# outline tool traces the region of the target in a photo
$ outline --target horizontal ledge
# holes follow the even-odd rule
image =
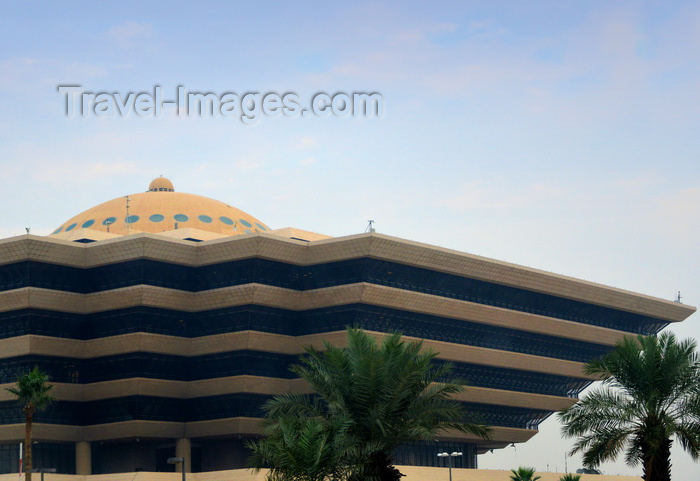
[[[183,291],[150,285],[137,285],[89,294],[83,294],[33,287],[0,292],[0,311],[34,308],[79,314],[88,314],[141,306],[192,312],[199,312],[248,305],[257,305],[293,311],[301,311],[357,304],[362,304],[498,327],[558,337],[612,347],[626,336],[633,336],[637,334],[624,331],[468,301],[370,283],[362,282],[303,291],[253,283],[196,292]]]
[[[300,265],[310,265],[366,257],[397,262],[403,264],[529,290],[655,317],[672,322],[682,321],[696,311],[694,307],[588,281],[449,249],[375,233],[359,234],[304,243],[267,233],[262,233],[193,243],[152,234],[141,233],[109,240],[85,244],[78,244],[47,237],[28,235],[0,240],[0,249],[7,249],[8,253],[3,256],[3,263],[32,260],[84,268],[144,258],[183,265],[210,265],[233,260],[257,257]]]
[[[340,347],[346,346],[346,332],[342,331],[296,336],[291,336],[253,331],[238,331],[194,338],[186,338],[150,333],[132,333],[85,341],[34,335],[28,335],[0,340],[0,359],[29,355],[43,355],[86,359],[121,354],[140,352],[150,352],[188,357],[242,350],[247,350],[295,355],[303,354],[305,347],[310,345],[323,350],[325,341]],[[437,359],[565,376],[591,380],[597,378],[583,374],[583,363],[514,352],[431,340],[423,340],[423,347],[438,352]],[[388,334],[367,330],[377,339],[385,338]],[[419,341],[417,337],[403,336],[404,341]]]
[[[302,379],[287,379],[246,375],[233,376],[193,381],[180,381],[143,378],[131,378],[86,384],[53,383],[52,395],[58,400],[64,401],[85,402],[134,396],[144,396],[163,397],[175,399],[190,399],[230,394],[247,393],[274,395],[288,392],[307,393],[313,392]],[[567,408],[576,402],[576,399],[548,395],[473,386],[467,386],[464,392],[457,394],[453,398],[460,401],[503,406],[542,409],[546,411],[558,411]],[[13,400],[16,398],[5,390],[12,384],[1,384],[0,389],[0,402]]]
[[[54,442],[107,441],[138,437],[145,438],[198,438],[236,436],[260,436],[264,431],[259,425],[261,418],[236,417],[231,418],[184,423],[174,422],[146,421],[137,420],[86,426],[79,426],[37,423],[33,423],[33,438],[40,442]],[[537,430],[502,427],[492,427],[492,439],[487,441],[473,435],[468,435],[455,430],[446,431],[438,436],[438,440],[447,440],[495,443],[525,442],[536,434]],[[0,434],[0,442],[21,442],[24,438],[24,424],[3,425]]]

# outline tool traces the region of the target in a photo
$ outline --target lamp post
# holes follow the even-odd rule
[[[56,468],[42,468],[40,469],[41,481],[44,481],[44,473],[55,473],[57,472]]]
[[[451,461],[453,457],[461,456],[464,454],[461,452],[453,452],[451,453],[443,452],[436,455],[439,457],[447,457],[448,459],[449,473],[449,480],[452,481],[452,461]]]
[[[182,481],[186,481],[185,462],[185,458],[183,457],[169,457],[167,461],[168,464],[176,464],[181,463],[182,475]]]
[[[34,473],[40,473],[41,479],[41,481],[44,481],[44,473],[55,473],[57,472],[56,468],[36,468],[32,469],[33,474]]]

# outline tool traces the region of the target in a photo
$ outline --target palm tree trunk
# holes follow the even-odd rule
[[[372,454],[367,463],[358,470],[351,479],[358,481],[364,480],[368,478],[379,481],[400,481],[400,477],[406,476],[393,466],[393,460],[389,454],[379,451]]]
[[[649,453],[649,448],[643,450],[643,477],[644,481],[671,481],[671,471],[670,452],[672,444],[672,439],[666,439],[661,444],[655,453]]]
[[[24,408],[25,414],[25,435],[24,458],[23,462],[25,473],[25,481],[31,481],[32,477],[32,431],[33,409],[29,406]]]

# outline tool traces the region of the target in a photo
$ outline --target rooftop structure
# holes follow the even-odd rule
[[[56,229],[50,236],[57,238],[70,239],[74,230],[86,229],[120,235],[126,235],[139,232],[160,233],[181,228],[191,228],[228,236],[240,235],[255,232],[263,232],[271,230],[256,218],[223,202],[198,195],[176,192],[171,181],[163,177],[159,177],[151,182],[147,191],[116,198],[93,207],[69,219]]]

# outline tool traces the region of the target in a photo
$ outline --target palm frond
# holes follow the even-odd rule
[[[22,406],[33,411],[39,411],[45,408],[55,400],[49,393],[53,390],[53,385],[49,383],[50,377],[36,365],[32,370],[18,377],[14,387],[6,388],[7,391],[14,395]]]
[[[671,437],[675,435],[680,445],[696,460],[700,455],[700,358],[694,341],[677,341],[673,334],[667,332],[656,336],[626,337],[608,354],[587,364],[584,371],[603,380],[603,387],[594,390],[575,405],[560,413],[559,418],[563,424],[562,433],[568,437],[577,437],[573,452],[583,451],[586,466],[594,466],[604,461],[613,459],[624,451],[626,462],[632,466],[643,462],[644,466],[666,472],[669,466]]]
[[[432,440],[440,432],[450,429],[488,438],[489,428],[470,421],[474,416],[464,411],[464,405],[451,398],[464,389],[463,382],[450,380],[451,364],[433,364],[436,352],[423,349],[422,342],[405,342],[398,333],[387,335],[379,345],[373,337],[361,330],[352,328],[347,330],[347,347],[341,348],[326,343],[324,352],[310,347],[291,370],[310,385],[315,394],[289,394],[277,396],[264,405],[266,416],[264,423],[269,440],[250,444],[255,454],[252,462],[257,466],[267,464],[278,467],[271,471],[279,480],[283,470],[293,472],[302,461],[314,469],[331,461],[342,464],[349,479],[367,480],[401,475],[391,465],[391,452],[400,444],[414,440]],[[328,446],[334,446],[342,458],[310,458],[308,454],[313,449],[320,453]],[[298,457],[290,450],[293,444],[298,445]],[[272,453],[273,446],[285,455]],[[344,420],[342,426],[337,426],[338,420]]]

